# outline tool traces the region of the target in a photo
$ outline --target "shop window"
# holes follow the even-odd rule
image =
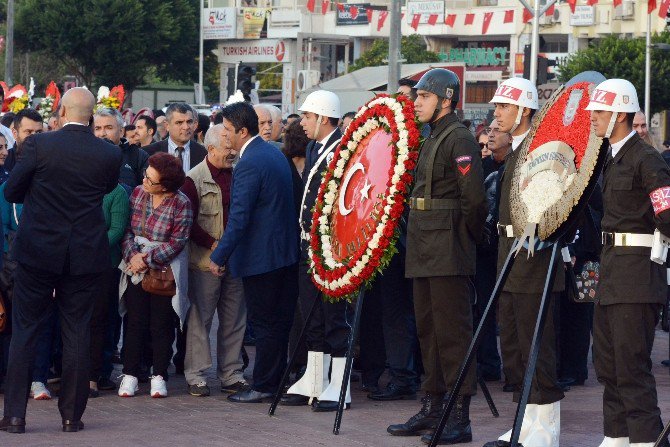
[[[466,93],[466,107],[470,104],[481,104],[488,103],[494,95],[497,88],[497,82],[493,81],[481,81],[483,82],[469,83],[467,84]]]

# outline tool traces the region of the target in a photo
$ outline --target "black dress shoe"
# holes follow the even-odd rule
[[[315,412],[330,412],[337,411],[338,407],[338,401],[320,401],[316,398],[312,403],[312,410]],[[350,403],[345,403],[344,409],[350,409]]]
[[[13,433],[16,434],[21,433],[25,433],[25,418],[9,417],[4,417],[0,422],[0,431],[5,431],[9,433]]]
[[[503,392],[514,392],[516,388],[514,385],[509,384],[505,383],[507,384],[504,384],[503,389],[502,387]]]
[[[661,363],[663,366],[670,367],[670,359],[666,360],[663,360]]]
[[[309,397],[298,394],[283,394],[280,400],[280,405],[293,406],[298,406],[307,405],[309,401]]]
[[[98,390],[103,391],[107,391],[114,390],[118,387],[117,386],[113,381],[108,378],[101,377],[98,381]]]
[[[238,403],[261,403],[265,401],[269,401],[273,399],[274,395],[273,393],[265,393],[257,391],[251,389],[251,390],[240,392],[235,393],[231,395],[226,398],[230,401]]]
[[[411,387],[407,387],[399,386],[393,383],[389,383],[385,389],[377,392],[372,392],[367,395],[368,398],[372,400],[385,401],[401,400],[405,399],[412,400],[416,399],[416,393]]]
[[[65,432],[77,432],[84,429],[84,424],[81,420],[77,421],[63,420],[62,423],[62,431]]]
[[[98,398],[100,395],[99,390],[91,388],[89,388],[89,398]]]

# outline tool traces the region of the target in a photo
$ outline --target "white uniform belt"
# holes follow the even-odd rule
[[[654,238],[653,234],[620,233],[606,232],[602,232],[602,241],[603,245],[621,246],[622,247],[626,246],[631,247],[646,247],[651,248],[654,242]]]
[[[500,236],[508,237],[510,238],[514,237],[513,225],[507,225],[497,224],[498,234]]]

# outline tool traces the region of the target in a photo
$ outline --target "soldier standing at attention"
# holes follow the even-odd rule
[[[658,236],[670,234],[670,171],[658,152],[641,138],[632,127],[639,105],[636,90],[628,80],[610,78],[597,86],[586,109],[591,111],[591,121],[598,137],[608,138],[611,149],[604,166],[602,235],[603,245],[601,256],[600,279],[594,311],[593,344],[594,362],[598,381],[604,385],[603,404],[605,438],[599,447],[652,447],[662,429],[655,382],[650,357],[660,310],[667,296],[667,283],[665,259],[656,258],[654,263],[649,257],[661,246]],[[669,443],[665,439],[660,446],[667,447]]]
[[[472,277],[475,273],[476,242],[481,238],[487,212],[479,147],[470,131],[458,121],[455,111],[460,89],[459,78],[447,69],[432,69],[425,73],[417,85],[416,113],[420,122],[430,124],[432,131],[423,144],[417,165],[416,182],[411,196],[407,235],[406,276],[413,279],[414,302],[418,335],[426,374],[422,387],[425,393],[420,411],[403,424],[389,426],[387,430],[391,435],[406,436],[425,434],[421,441],[429,443],[440,416],[443,404],[456,381],[460,364],[465,356],[473,335],[472,305],[475,295]],[[469,416],[470,398],[476,391],[475,369],[470,369],[439,443],[450,444],[470,442],[472,438]]]
[[[536,250],[534,256],[528,258],[527,250],[523,248],[516,258],[500,297],[498,311],[503,369],[508,384],[514,388],[514,401],[518,403],[522,385],[551,256],[551,249]],[[494,115],[500,132],[509,132],[512,136],[512,152],[507,156],[501,177],[498,182],[498,228],[499,232],[498,269],[502,266],[513,245],[515,235],[511,224],[510,195],[514,170],[519,154],[519,149],[530,131],[532,118],[538,107],[538,98],[536,86],[524,78],[510,78],[499,86],[490,103],[495,105]],[[560,400],[565,397],[556,380],[556,356],[552,306],[550,305],[546,320],[535,372],[522,424],[519,443],[528,447],[558,447],[560,428]],[[551,298],[554,302],[565,286],[564,270],[560,257],[555,264],[556,274]],[[512,429],[492,442],[486,443],[484,447],[505,447],[510,445]]]

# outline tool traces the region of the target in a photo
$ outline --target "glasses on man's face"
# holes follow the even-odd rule
[[[483,142],[481,142],[479,143],[480,149],[482,149],[486,148],[487,144]]]
[[[0,150],[4,150],[8,149],[8,145],[6,144],[0,144]]]
[[[144,177],[148,182],[151,186],[155,186],[160,185],[160,182],[155,182],[148,177],[146,173],[145,172]]]

